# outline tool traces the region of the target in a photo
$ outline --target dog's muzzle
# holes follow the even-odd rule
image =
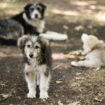
[[[33,54],[30,54],[29,57],[32,58],[33,58]]]

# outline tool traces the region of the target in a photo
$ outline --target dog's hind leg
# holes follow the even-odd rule
[[[79,61],[77,62],[73,61],[72,60],[71,65],[79,67],[96,67],[97,66],[94,61],[89,60],[85,60],[83,61]]]
[[[28,86],[29,92],[27,95],[28,98],[35,98],[36,96],[36,89],[35,76],[34,72],[26,72],[25,74],[25,78]]]
[[[47,77],[44,73],[41,73],[40,78],[40,98],[43,99],[45,98],[46,100],[48,98],[48,94],[49,84],[51,76],[50,73]]]

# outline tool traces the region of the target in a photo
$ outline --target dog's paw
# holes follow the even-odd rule
[[[40,95],[40,99],[47,99],[48,97],[48,93],[46,92],[41,92]]]
[[[78,66],[77,62],[73,61],[71,63],[72,66]]]
[[[34,92],[30,92],[27,94],[27,98],[36,98],[36,94]]]

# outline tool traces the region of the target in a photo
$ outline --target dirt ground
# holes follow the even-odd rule
[[[76,59],[77,58],[71,56],[69,53],[76,50],[82,49],[81,36],[82,32],[83,33],[93,34],[99,37],[100,39],[105,40],[105,4],[104,0],[49,0],[40,0],[40,2],[42,2],[47,5],[46,20],[46,28],[49,30],[67,34],[68,36],[68,40],[66,41],[51,41],[52,52],[53,62],[52,78],[49,91],[49,98],[46,100],[41,100],[37,97],[36,99],[27,99],[26,96],[28,90],[27,89],[23,74],[22,62],[22,58],[21,51],[15,46],[10,46],[0,45],[0,105],[105,105],[105,68],[100,68],[102,69],[96,70],[94,67],[93,69],[77,67],[72,67],[70,63],[71,61]],[[32,2],[32,0],[1,0],[0,3],[0,18],[3,19],[3,18],[7,18],[18,13],[23,9],[24,5],[28,3],[28,2]]]

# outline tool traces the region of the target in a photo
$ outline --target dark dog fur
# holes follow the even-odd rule
[[[0,20],[0,43],[9,44],[7,45],[12,44],[16,44],[17,39],[24,34],[34,35],[38,35],[44,31],[44,15],[46,6],[44,4],[40,3],[33,3],[29,4],[24,7],[24,11],[21,13],[10,18],[11,19]]]

